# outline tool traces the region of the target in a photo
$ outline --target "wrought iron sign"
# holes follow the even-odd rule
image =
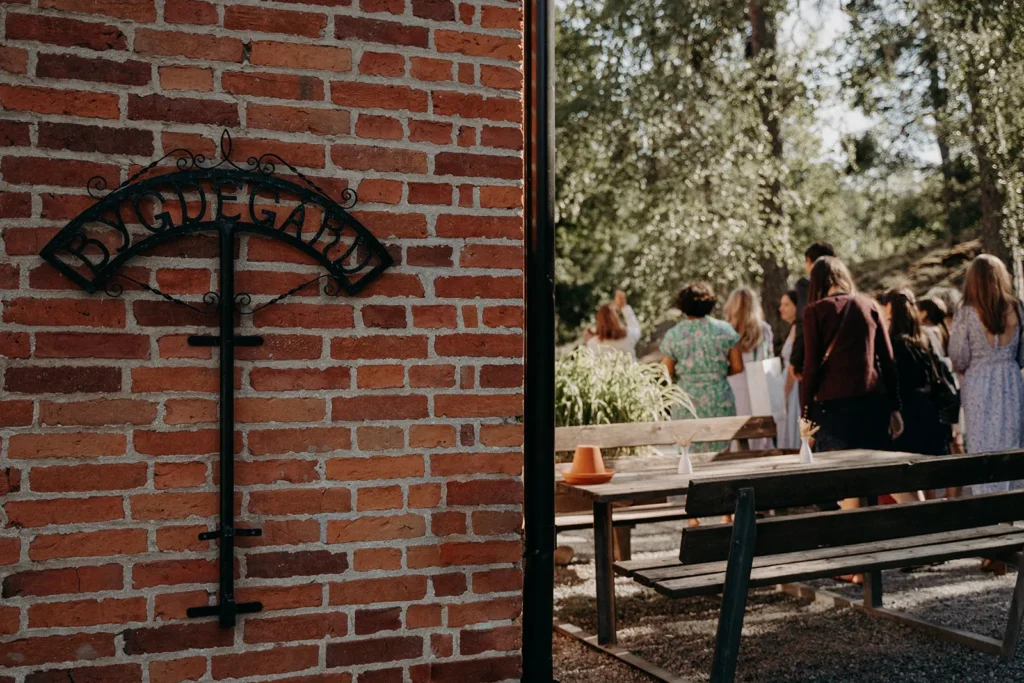
[[[101,290],[116,298],[128,282],[199,313],[218,317],[219,335],[190,335],[188,344],[220,349],[219,452],[220,489],[219,529],[199,534],[200,540],[219,540],[219,590],[217,604],[188,608],[189,617],[217,616],[222,627],[234,626],[237,614],[261,611],[261,602],[235,603],[233,564],[235,536],[261,536],[261,529],[236,529],[233,510],[234,372],[235,346],[261,346],[262,336],[235,334],[236,316],[252,314],[323,280],[326,295],[355,294],[376,278],[394,262],[385,247],[349,212],[357,200],[355,191],[345,188],[338,202],[312,180],[277,155],[267,154],[238,163],[231,159],[231,136],[224,130],[220,142],[221,160],[210,163],[204,156],[179,148],[150,164],[108,193],[103,177],[90,179],[88,191],[98,201],[73,219],[40,251],[43,259],[90,294]],[[205,232],[217,234],[219,262],[219,291],[206,293],[200,302],[187,301],[131,276],[121,268],[133,258],[178,237]],[[304,283],[257,304],[249,293],[235,293],[236,236],[241,233],[260,235],[288,244],[310,257],[324,271]],[[277,173],[279,166],[287,170],[291,178]],[[174,168],[162,163],[174,159]]]

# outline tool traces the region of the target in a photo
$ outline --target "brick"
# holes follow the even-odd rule
[[[523,572],[518,568],[510,568],[506,569],[496,569],[473,573],[473,593],[480,594],[507,592],[521,592],[523,584]],[[477,515],[482,513],[473,513]]]
[[[328,543],[346,543],[366,541],[396,540],[422,537],[426,532],[425,520],[422,516],[413,514],[379,517],[364,516],[351,520],[328,520],[326,539]]]
[[[193,516],[208,517],[215,515],[218,509],[218,495],[213,492],[189,493],[179,493],[162,492],[154,494],[134,495],[130,497],[130,504],[132,519],[142,521],[177,519],[186,519]]]
[[[276,295],[300,287],[293,295],[301,297],[318,297],[317,285],[309,283],[310,277],[308,273],[255,270],[243,270],[236,272],[236,290],[252,294]],[[296,143],[289,143],[265,139],[233,140],[233,152],[241,157],[257,156],[264,153],[276,154],[300,166],[309,167],[323,167],[325,157],[324,148],[319,145]]]
[[[146,424],[151,423],[157,416],[157,404],[149,402],[131,399],[97,399],[99,400],[61,403],[45,401],[40,403],[40,423],[52,425],[85,425]]]
[[[405,9],[405,0],[359,0],[359,7],[363,12],[372,13],[379,13],[386,12],[395,15],[402,15]]]
[[[190,335],[176,334],[161,336],[157,341],[160,358],[203,358],[207,359],[212,358],[212,349],[208,347],[194,347],[188,345],[187,340]]]
[[[487,97],[477,94],[470,94],[451,91],[434,91],[432,95],[433,107],[433,114],[441,116],[456,116],[466,119],[482,119],[500,121],[518,122],[522,120],[523,106],[521,100],[495,97]]]
[[[192,488],[203,485],[207,479],[207,464],[202,462],[159,462],[154,464],[153,478],[155,489],[160,490],[187,488]]]
[[[523,219],[518,216],[490,216],[442,215],[437,218],[436,233],[442,237],[465,237],[491,238],[522,239],[523,233]],[[512,263],[521,267],[522,259],[517,257]],[[521,293],[509,298],[522,298]]]
[[[427,338],[423,336],[389,336],[382,336],[343,337],[331,340],[331,357],[338,360],[377,359],[411,359],[427,357]]]
[[[76,667],[67,669],[53,669],[45,671],[38,671],[28,674],[25,679],[26,683],[67,683],[71,681],[78,683],[106,683],[110,681],[118,681],[118,683],[141,683],[142,677],[142,671],[139,664],[115,664],[117,665]]]
[[[253,317],[255,327],[271,327],[317,329],[345,329],[354,327],[353,307],[346,304],[316,304],[280,303],[257,312]]]
[[[426,91],[398,85],[390,85],[344,81],[333,81],[331,85],[331,101],[342,106],[395,110],[415,112],[426,112],[428,105],[428,95]]]
[[[358,683],[404,683],[404,671],[400,668],[391,668],[364,672],[359,675]]]
[[[326,662],[328,667],[348,667],[381,662],[397,661],[420,658],[423,653],[423,642],[421,636],[393,636],[387,637],[362,639],[352,642],[331,643],[327,644]]]
[[[463,334],[439,335],[435,340],[435,352],[439,355],[449,357],[497,357],[518,358],[522,357],[523,343],[523,335],[515,334]]]
[[[371,451],[397,449],[403,448],[405,444],[404,431],[401,427],[358,427],[358,445],[361,451]]]
[[[235,468],[236,483],[241,486],[248,486],[261,484],[286,483],[308,483],[319,479],[315,461],[288,459],[290,460],[276,460],[253,462],[240,461],[236,463]]]
[[[433,267],[445,267],[449,268],[453,266],[453,247],[446,245],[431,245],[427,246],[411,246],[406,249],[406,263],[410,266]],[[418,308],[413,308],[414,318]],[[425,309],[430,307],[421,307]]]
[[[486,395],[462,393],[464,394],[441,395],[435,396],[434,405],[434,414],[438,417],[517,417],[522,414],[523,406],[522,394]]]
[[[405,73],[405,57],[401,54],[367,51],[364,52],[359,64],[359,70],[361,74],[389,77],[402,77]]]
[[[458,681],[473,681],[481,683],[488,683],[519,678],[522,668],[520,655],[506,657],[477,659],[464,661],[438,662],[416,665],[410,668],[411,679],[413,683],[446,683]]]
[[[499,89],[519,91],[523,89],[524,76],[521,70],[517,68],[510,68],[491,65],[481,65],[480,69],[481,81],[481,85],[492,88]]]
[[[234,630],[220,628],[215,620],[146,628],[130,629],[124,631],[124,651],[127,656],[207,649],[232,646],[234,638]]]
[[[6,371],[4,387],[10,392],[17,393],[72,393],[115,392],[120,391],[121,383],[120,370],[116,368],[98,367],[9,367]]]
[[[348,135],[351,128],[349,112],[344,110],[291,107],[274,105],[250,104],[246,107],[247,124],[253,128],[319,135]]]
[[[21,542],[19,538],[13,537],[0,537],[0,566],[9,566],[19,562],[21,550]],[[4,597],[7,597],[5,592]]]
[[[198,583],[216,583],[218,576],[218,561],[198,558],[159,561],[136,564],[132,569],[132,587],[136,589],[167,585],[176,585]],[[126,653],[128,649],[126,644]]]
[[[9,400],[11,401],[0,401],[0,427],[27,426],[32,424],[33,418],[33,405],[32,401]]]
[[[419,174],[426,173],[426,154],[420,151],[397,148],[388,148],[365,145],[331,145],[331,158],[333,163],[340,168],[363,171],[370,170],[382,172]]]
[[[418,604],[416,605],[410,605],[407,610],[406,621],[407,627],[411,629],[430,628],[436,628],[441,626],[442,622],[442,609],[441,605]],[[451,652],[449,648],[447,654],[442,654],[439,656],[450,656]]]
[[[267,650],[218,655],[211,658],[211,673],[215,680],[237,677],[240,672],[250,675],[266,676],[316,667],[319,657],[319,648],[313,644],[304,646],[284,647],[280,646]]]
[[[340,40],[349,40],[424,48],[428,48],[429,32],[427,28],[419,26],[410,26],[396,22],[354,17],[345,17],[344,21],[337,21],[335,25],[335,37]]]
[[[216,6],[212,3],[195,0],[165,0],[164,9],[164,18],[168,23],[179,24],[206,25],[217,24],[219,20]]]
[[[411,63],[410,75],[414,78],[421,80],[433,82],[452,81],[452,76],[453,62],[448,60],[424,57],[411,57]]]
[[[153,133],[151,131],[65,123],[39,122],[38,143],[41,148],[82,152],[93,152],[110,155],[133,155],[148,156],[154,153]]]
[[[209,99],[185,98],[172,98],[161,95],[144,95],[128,94],[128,118],[135,120],[164,121],[168,122],[206,124],[230,127],[237,126],[239,121],[237,104]]]
[[[224,28],[242,31],[251,32],[277,33],[315,38],[319,38],[327,24],[327,18],[325,14],[270,9],[256,6],[238,5],[230,5],[225,8],[224,19]]]
[[[346,636],[348,632],[348,616],[341,612],[321,612],[316,614],[263,618],[248,617],[244,623],[244,642],[249,643],[270,643],[303,640],[318,640],[326,638],[338,638]]]
[[[361,114],[357,119],[355,131],[357,137],[371,139],[401,140],[404,136],[404,130],[401,122],[395,118],[384,116]]]
[[[225,72],[221,78],[222,86],[225,91],[240,95],[247,95],[283,99],[319,101],[324,100],[324,84],[320,79],[312,76],[268,73],[240,72]],[[244,6],[234,6],[238,8],[252,9]]]
[[[438,484],[422,484],[409,487],[408,505],[410,509],[419,509],[432,508],[438,506],[441,500],[441,486]]]
[[[274,422],[313,422],[322,420],[326,413],[326,404],[322,398],[280,398],[244,397],[235,400],[236,420],[241,423]]]
[[[483,312],[483,321],[486,326],[491,327],[523,328],[524,324],[524,309],[520,306],[497,306],[493,307],[486,307]]]
[[[38,492],[60,492],[109,491],[137,488],[147,484],[147,463],[118,463],[114,464],[38,467],[32,467],[29,478],[31,490]]]
[[[211,367],[189,366],[178,366],[176,367],[135,367],[131,369],[131,390],[136,393],[159,392],[198,392],[213,393],[219,390],[219,372],[217,368]]]
[[[85,0],[84,2],[76,0],[40,0],[39,7],[47,9],[52,9],[73,12],[102,15],[139,22],[151,22],[156,20],[156,9],[153,0]]]
[[[266,552],[257,554],[248,554],[246,558],[247,576],[257,578],[284,578],[296,576],[316,576],[341,574],[348,570],[348,553],[322,550],[303,551]]]
[[[518,453],[445,453],[431,455],[431,473],[437,476],[454,476],[474,474],[503,474],[511,476],[518,476],[522,471],[522,456]]]
[[[327,453],[338,450],[346,450],[351,448],[351,431],[345,427],[305,427],[292,429],[253,430],[249,432],[248,439],[249,450],[254,455],[277,455],[291,453]]]
[[[261,601],[264,607],[264,612],[318,606],[322,605],[322,596],[323,590],[320,584],[309,584],[293,586],[247,586],[239,587],[236,592],[236,598],[238,602],[245,602],[255,600]]]
[[[431,533],[435,536],[441,537],[455,535],[464,535],[467,531],[467,525],[466,514],[459,512],[436,512],[431,517]]]
[[[423,476],[425,471],[423,457],[418,455],[408,455],[404,456],[385,456],[337,458],[326,461],[326,477],[332,480],[361,481],[399,479]]]
[[[109,564],[98,566],[83,566],[53,569],[23,571],[10,574],[3,580],[2,597],[7,598],[22,596],[47,596],[65,594],[88,593],[109,590],[119,590],[123,588],[123,569],[120,565]]]
[[[28,70],[28,51],[20,48],[9,46],[0,46],[0,71],[15,74],[26,74]]]
[[[12,184],[31,184],[73,186],[80,186],[88,183],[90,178],[97,176],[105,177],[109,182],[117,178],[117,169],[113,165],[82,161],[59,159],[49,159],[33,157],[6,157],[0,164],[0,168],[6,181]]]
[[[396,577],[388,578],[359,579],[329,584],[329,604],[334,605],[384,603],[391,602],[403,602],[419,600],[426,596],[427,580],[424,576],[409,574]]]
[[[405,306],[385,305],[368,305],[362,307],[361,314],[364,326],[372,328],[392,329],[408,327],[408,315]]]
[[[165,593],[156,595],[154,601],[154,614],[157,621],[181,620],[187,618],[187,611],[190,607],[207,605],[210,601],[210,595],[204,590],[193,590],[181,592]]]
[[[97,51],[112,50],[125,50],[127,46],[127,38],[117,27],[108,24],[80,21],[63,17],[41,16],[30,14],[11,13],[7,15],[6,30],[7,39],[39,42],[66,47],[79,47]]]
[[[483,388],[522,388],[524,379],[523,367],[518,365],[484,366],[480,368],[480,386]]]
[[[409,193],[408,200],[410,204],[439,205],[448,205],[452,204],[453,189],[451,185],[440,183],[409,183]]]
[[[522,160],[518,157],[490,155],[456,152],[440,152],[435,159],[435,175],[449,175],[465,177],[497,178],[515,180],[523,177],[523,171]]]
[[[105,633],[83,634],[73,634],[43,637],[33,637],[0,643],[0,667],[21,667],[52,663],[100,659],[115,656],[115,633]]]
[[[351,495],[349,489],[339,488],[330,489],[320,488],[316,489],[301,488],[297,489],[281,489],[269,491],[254,491],[249,494],[250,499],[248,508],[250,513],[260,515],[284,515],[338,513],[351,511]]]
[[[164,423],[168,425],[191,424],[196,424],[216,422],[218,415],[217,404],[214,400],[202,399],[168,399],[165,403]]]
[[[385,631],[396,631],[402,628],[401,614],[402,610],[399,606],[393,608],[356,610],[354,620],[354,632],[358,635],[367,635]]]
[[[251,45],[250,63],[257,66],[269,66],[298,69],[317,70],[326,70],[336,72],[347,72],[351,70],[351,50],[347,48],[266,41],[253,41]]]
[[[429,425],[417,424],[410,427],[410,447],[417,448],[438,448],[453,447],[457,444],[454,426],[445,424]]]
[[[447,498],[449,505],[486,505],[519,504],[523,499],[523,487],[521,482],[514,480],[496,480],[452,481],[448,483]]]
[[[202,551],[209,549],[210,545],[209,541],[202,541],[198,539],[198,534],[208,531],[208,526],[204,524],[176,526],[166,526],[158,529],[156,535],[156,545],[159,550],[178,550],[183,551],[187,550]]]
[[[461,595],[467,591],[468,585],[465,573],[449,573],[431,576],[431,581],[433,588],[435,597],[449,597]]]
[[[523,207],[523,191],[521,187],[515,186],[485,186],[480,188],[480,204],[482,208],[511,209],[517,209]],[[487,129],[485,126],[484,133],[485,141],[487,136]]]
[[[202,92],[211,92],[213,88],[213,73],[211,69],[188,66],[160,66],[159,70],[160,86],[162,90],[180,90]]]
[[[446,566],[457,566],[480,565],[518,562],[522,557],[522,549],[520,541],[487,541],[483,542],[447,542],[442,544],[440,551],[442,564]]]
[[[37,62],[36,73],[41,78],[70,79],[117,84],[131,86],[141,86],[149,84],[151,79],[151,68],[148,63],[136,60],[118,61],[104,59],[88,58],[72,55],[40,54]]]
[[[430,20],[439,21],[455,21],[455,6],[453,0],[412,0],[412,7],[414,16]]]
[[[423,214],[410,213],[406,214],[365,211],[355,211],[353,216],[374,229],[376,235],[380,238],[420,238],[427,237],[426,219]],[[422,297],[424,293],[421,281],[416,274],[389,273],[389,278],[380,278],[359,293],[360,297],[375,296],[403,296]]]
[[[31,196],[27,193],[6,192],[0,195],[0,217],[7,218],[25,218],[32,215]],[[0,89],[0,104],[8,107],[12,102],[14,97],[9,95],[4,103],[5,92]],[[12,230],[4,229],[4,238],[8,245],[8,252],[10,255],[10,242]],[[43,217],[47,217],[46,202],[44,197],[44,206]],[[9,107],[13,112],[15,107]],[[34,230],[30,232],[42,232]]]
[[[332,419],[336,421],[393,420],[421,419],[427,417],[429,413],[426,395],[401,395],[373,396],[367,395],[356,397],[339,397],[332,399]]]
[[[517,128],[500,128],[489,126],[485,126],[482,133],[481,144],[486,147],[514,150],[522,150],[524,145],[524,138],[521,130]],[[516,204],[506,208],[517,208],[522,204]]]
[[[150,683],[181,683],[198,680],[206,673],[207,663],[205,657],[185,657],[187,658],[154,661],[149,663],[149,677]]]
[[[500,598],[482,601],[449,605],[448,612],[448,627],[458,627],[479,623],[515,619],[521,614],[522,606],[520,596],[506,598]]]
[[[523,442],[523,429],[521,425],[481,425],[481,443],[486,446],[497,447],[510,447],[521,446]]]
[[[381,570],[399,570],[402,565],[402,551],[398,548],[364,548],[354,550],[353,569],[358,572]]]
[[[11,436],[9,445],[8,456],[12,459],[30,459],[76,457],[120,456],[125,454],[127,443],[124,434],[100,433],[41,433],[35,434],[23,433]]]
[[[242,347],[237,350],[236,357],[240,360],[312,360],[321,358],[323,340],[320,336],[306,335],[264,335],[264,344],[259,347]]]
[[[135,52],[142,54],[150,54],[164,56],[179,56],[199,60],[241,63],[244,59],[244,50],[242,41],[236,38],[222,37],[217,35],[140,29],[136,30],[134,44]]]
[[[357,501],[356,510],[361,511],[376,511],[400,509],[403,505],[403,493],[400,486],[384,486],[382,487],[375,487],[361,488],[357,490]]]
[[[520,39],[508,38],[491,35],[444,30],[435,31],[435,49],[442,53],[458,53],[473,57],[486,57],[501,60],[521,62],[523,57],[522,43]]]
[[[458,66],[458,79],[461,84],[471,85],[475,84],[475,65],[468,63],[460,63]]]
[[[409,372],[410,376],[410,386],[416,388],[425,387],[453,387],[455,383],[454,374],[454,367],[449,365],[441,366],[434,366],[418,365],[410,368]]]
[[[28,612],[30,628],[49,628],[60,627],[79,628],[103,624],[120,624],[134,622],[145,622],[147,613],[145,597],[123,599],[110,598],[97,600],[83,600],[63,602],[34,604],[30,606]],[[76,682],[81,679],[75,678]]]
[[[460,252],[460,265],[466,268],[507,268],[522,267],[524,252],[522,246],[512,246],[489,244],[484,245],[478,244],[466,244]]]

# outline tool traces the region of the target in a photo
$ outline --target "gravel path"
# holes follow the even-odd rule
[[[1009,663],[962,646],[944,643],[918,631],[850,609],[836,609],[761,588],[749,596],[737,680],[752,683],[892,683],[999,682],[1024,681],[1024,652]],[[671,601],[626,579],[616,579],[620,645],[692,682],[706,682],[717,622],[718,598],[702,597]],[[884,571],[885,606],[951,626],[1001,639],[1016,574],[996,577],[979,572],[977,560],[962,560],[909,573]],[[593,540],[587,531],[560,535],[559,543],[572,545],[577,553],[573,564],[556,572],[555,616],[595,634]],[[648,682],[650,678],[563,635],[555,638],[556,677],[561,683]],[[679,541],[679,522],[637,527],[633,537],[634,559],[674,555]],[[853,598],[859,597],[859,588],[823,579],[813,584]]]

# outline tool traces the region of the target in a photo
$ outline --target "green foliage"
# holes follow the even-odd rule
[[[662,365],[638,363],[625,353],[597,354],[584,346],[556,361],[556,426],[565,426],[658,421],[668,419],[674,408],[683,407],[696,416],[691,401],[685,392],[669,380],[666,370]]]

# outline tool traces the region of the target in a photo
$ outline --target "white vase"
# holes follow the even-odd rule
[[[689,475],[693,473],[693,468],[689,451],[689,445],[680,447],[680,456],[677,473],[683,475]]]
[[[814,462],[813,454],[810,445],[810,437],[801,437],[800,460],[802,464],[813,464]]]

